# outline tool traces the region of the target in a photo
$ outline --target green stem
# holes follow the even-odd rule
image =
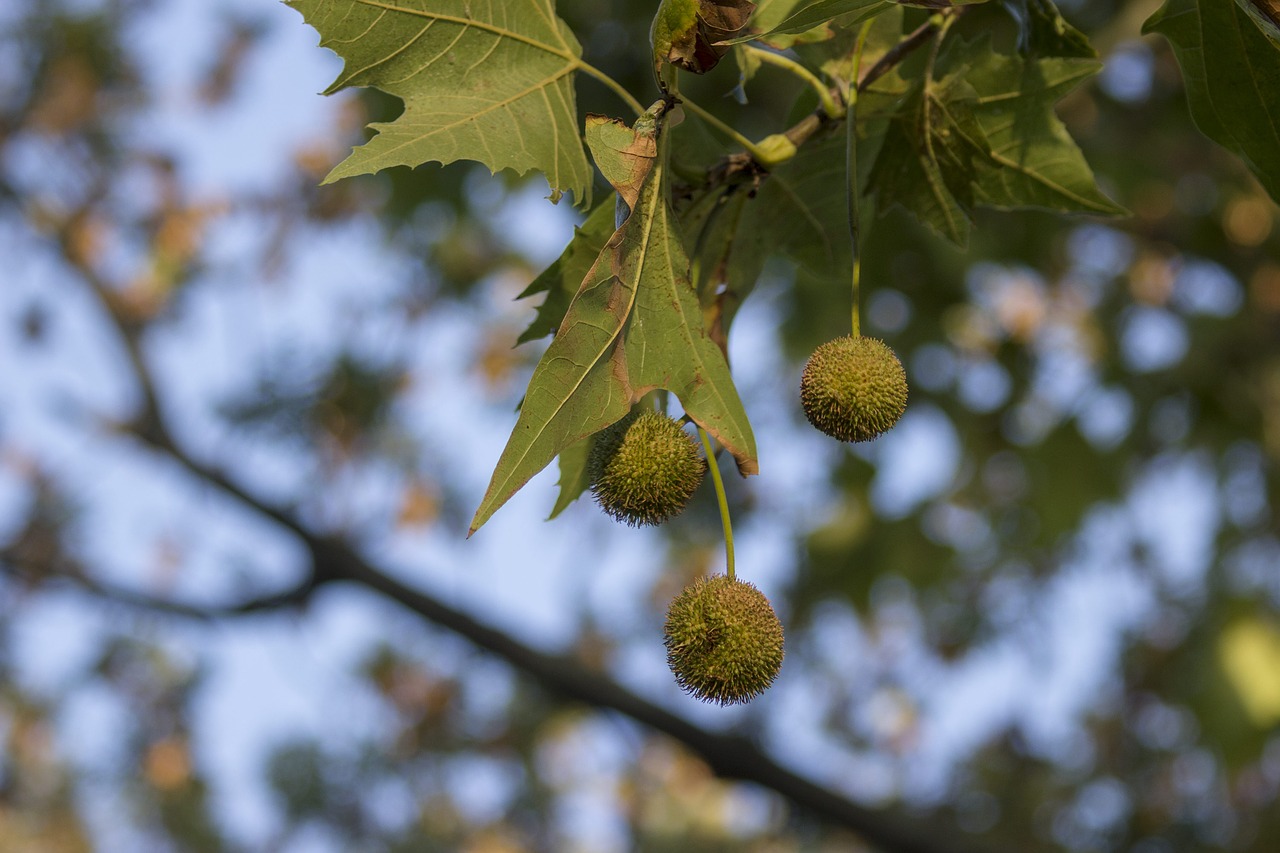
[[[578,58],[577,65],[580,70],[598,80],[620,97],[634,112],[638,116],[644,114],[645,109],[628,90],[612,77],[589,63]]]
[[[755,144],[720,119],[690,100],[686,97],[681,96],[681,103],[692,113],[740,146],[757,162],[766,163],[771,159]]]
[[[832,119],[838,118],[841,114],[840,108],[828,87],[806,67],[784,55],[751,45],[743,45],[744,50],[761,61],[783,69],[793,74],[815,90],[820,100],[825,114]]]
[[[852,300],[851,319],[851,337],[860,337],[860,287],[861,265],[860,236],[861,229],[859,184],[857,162],[857,145],[856,108],[859,90],[857,84],[863,53],[872,21],[866,21],[860,30],[856,45],[852,79],[856,83],[849,87],[846,112],[846,144],[847,200],[852,262],[851,279]]]
[[[722,478],[711,441],[707,433],[699,425],[698,432],[702,442],[712,476],[720,512],[725,538],[726,562],[726,576],[732,581],[735,577],[734,547],[730,513],[725,490]]]

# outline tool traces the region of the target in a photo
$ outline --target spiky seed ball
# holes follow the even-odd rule
[[[780,670],[784,654],[783,628],[767,598],[752,584],[722,575],[695,581],[673,600],[668,611],[664,631],[668,662],[678,684],[696,698],[724,705],[747,702],[769,687]]]
[[[588,461],[592,492],[605,513],[632,526],[660,524],[683,510],[700,483],[706,467],[693,438],[682,429],[678,421],[651,409],[630,415],[602,432],[595,441]]]
[[[844,336],[824,343],[812,354],[802,374],[800,393],[802,407],[810,423],[820,431],[842,441],[870,441],[895,425],[905,410],[908,390],[904,368],[892,349],[882,341],[873,338]]]

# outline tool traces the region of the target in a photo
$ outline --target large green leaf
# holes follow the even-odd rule
[[[471,526],[473,533],[523,485],[562,452],[626,415],[633,403],[650,390],[665,389],[675,393],[686,413],[734,455],[743,475],[757,472],[754,438],[722,352],[705,332],[680,231],[667,199],[664,135],[660,135],[660,106],[630,127],[595,115],[587,120],[587,140],[598,166],[631,212],[601,251],[570,306],[557,335],[535,369],[520,415]]]
[[[1192,116],[1202,133],[1242,158],[1273,198],[1280,201],[1280,53],[1239,4],[1224,0],[1170,0],[1146,23],[1144,31],[1162,33],[1172,44],[1184,76]]]
[[[979,204],[1004,209],[1029,207],[1066,212],[1083,212],[1104,215],[1122,215],[1126,212],[1098,190],[1090,167],[1053,110],[1053,104],[1102,66],[1090,59],[1058,58],[1028,59],[997,54],[983,41],[972,45],[970,55],[962,60],[969,70],[964,80],[978,93],[973,113],[985,136],[988,148],[978,160],[976,195]]]
[[[1055,102],[1101,66],[1097,61],[1077,58],[1037,58],[995,54],[986,38],[972,43],[954,42],[939,65],[946,72],[939,80],[915,82],[891,126],[870,180],[881,211],[898,204],[960,246],[965,244],[974,207],[981,205],[1002,209],[1030,208],[1111,216],[1125,212],[1098,190],[1089,166],[1052,109]]]
[[[556,199],[562,191],[572,191],[578,204],[588,204],[592,174],[581,142],[572,77],[581,64],[579,42],[556,14],[553,0],[286,0],[321,34],[321,44],[336,51],[346,63],[328,93],[350,86],[372,86],[403,99],[405,112],[393,122],[371,125],[378,134],[330,172],[325,181],[374,172],[393,166],[475,159],[495,171],[509,168],[521,173],[536,169],[545,173]]]

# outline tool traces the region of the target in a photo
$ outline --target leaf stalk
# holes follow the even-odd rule
[[[845,117],[846,145],[847,198],[851,254],[851,337],[860,337],[860,288],[861,266],[860,236],[861,228],[859,182],[857,162],[857,136],[856,111],[859,89],[857,83],[864,49],[873,21],[869,20],[863,24],[858,35],[853,66],[852,79],[855,83],[849,87]]]
[[[715,489],[725,537],[726,563],[726,575],[731,580],[735,578],[734,544],[730,513],[725,488],[712,443],[707,432],[699,425],[697,429],[702,442]]]

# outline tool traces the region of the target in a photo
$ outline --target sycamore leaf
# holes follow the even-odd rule
[[[948,73],[942,79],[915,83],[891,125],[870,179],[881,211],[898,204],[960,246],[965,244],[973,211],[979,205],[1003,209],[1029,208],[1119,216],[1125,212],[1099,191],[1086,161],[1053,111],[1053,103],[1101,67],[1097,61],[1071,58],[1028,58],[996,54],[984,39],[971,43],[955,42],[940,64]]]
[[[321,45],[335,50],[345,61],[344,69],[327,93],[351,86],[372,86],[403,99],[405,112],[393,122],[371,125],[378,133],[329,173],[326,182],[401,165],[413,167],[427,162],[451,163],[463,159],[477,160],[494,171],[510,168],[521,174],[534,169],[544,172],[557,200],[562,191],[572,191],[578,204],[589,204],[592,174],[581,143],[572,77],[581,64],[579,42],[554,12],[554,0],[288,0],[321,35]]]
[[[686,413],[734,455],[743,475],[757,472],[754,438],[722,353],[704,330],[679,227],[667,201],[665,153],[659,118],[664,107],[661,101],[632,128],[598,116],[588,117],[586,138],[597,163],[629,208],[629,215],[604,246],[569,307],[559,330],[535,370],[516,424],[470,528],[473,533],[524,484],[561,453],[619,419],[649,390],[665,389],[675,393]]]
[[[751,0],[661,0],[651,28],[651,40],[655,67],[661,77],[661,67],[668,63],[698,74],[706,73],[716,66],[729,48],[718,43],[735,37],[742,31],[755,7]]]
[[[573,237],[561,256],[533,280],[517,298],[522,299],[544,292],[547,296],[537,309],[535,318],[516,341],[520,344],[552,334],[558,329],[573,298],[600,251],[615,229],[615,198],[612,194],[608,199],[595,207],[580,226],[575,227]]]
[[[1200,131],[1244,160],[1274,200],[1280,201],[1280,53],[1240,5],[1222,0],[1170,0],[1145,24],[1144,31],[1160,33],[1170,41],[1182,69],[1192,116]]]
[[[1053,110],[1053,104],[1102,67],[1094,60],[1064,58],[1026,59],[997,54],[984,42],[977,42],[969,58],[966,82],[976,90],[977,100],[972,109],[989,147],[977,161],[976,197],[979,204],[1002,209],[1032,208],[1113,216],[1127,213],[1098,190],[1090,167]]]
[[[933,83],[930,87],[914,85],[898,113],[889,124],[883,146],[870,176],[869,189],[875,193],[878,210],[882,213],[895,204],[903,207],[919,220],[958,245],[966,245],[970,218],[975,205],[972,185],[975,174],[974,153],[987,147],[982,131],[972,114],[973,90],[965,85],[961,75],[953,75]]]

